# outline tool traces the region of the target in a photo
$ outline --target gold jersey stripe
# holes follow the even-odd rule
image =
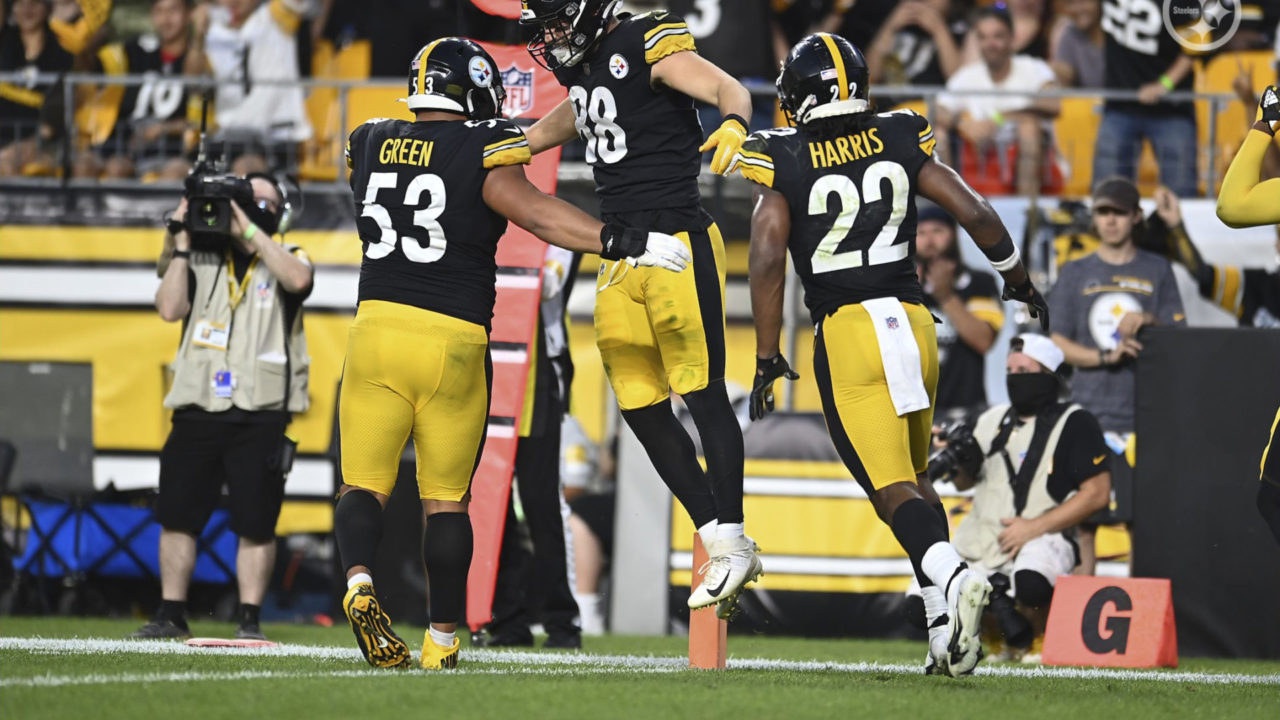
[[[837,77],[839,96],[840,100],[848,100],[848,84],[846,71],[842,57],[831,35],[823,32],[820,36],[832,57],[837,73]]]
[[[509,149],[500,150],[485,156],[483,160],[483,168],[490,169],[501,166],[527,164],[531,162],[532,155],[527,144]]]
[[[6,99],[21,105],[25,105],[30,107],[39,108],[43,105],[44,98],[44,94],[37,91],[24,88],[8,83],[0,83],[0,98]]]
[[[666,23],[658,25],[646,32],[644,38],[646,43],[656,35],[665,30],[674,29],[686,31],[688,30],[687,24],[683,22],[675,22],[673,23]]]
[[[652,48],[646,50],[645,55],[646,63],[651,65],[669,55],[684,51],[697,51],[692,35],[686,32],[675,35],[668,35],[657,41]]]

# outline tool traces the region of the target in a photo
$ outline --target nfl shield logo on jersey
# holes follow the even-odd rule
[[[532,71],[524,71],[513,65],[513,66],[502,71],[502,81],[506,91],[506,97],[503,104],[503,115],[509,118],[517,117],[530,110],[533,106],[534,79]]]
[[[890,330],[894,330],[898,329],[899,325],[898,319],[894,316],[890,316],[885,319],[886,327]]]

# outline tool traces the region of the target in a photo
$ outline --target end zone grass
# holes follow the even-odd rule
[[[488,651],[465,647],[458,672],[375,671],[362,661],[347,629],[267,624],[264,631],[283,646],[275,651],[199,650],[168,642],[117,642],[140,624],[134,621],[52,618],[4,618],[0,620],[0,715],[7,720],[90,716],[106,718],[168,717],[183,720],[202,718],[370,718],[402,713],[416,716],[525,718],[782,717],[829,717],[861,712],[878,719],[918,719],[928,712],[946,718],[1076,718],[1094,716],[1132,719],[1181,717],[1250,718],[1274,716],[1280,697],[1280,662],[1188,660],[1176,671],[1114,672],[983,664],[979,675],[961,680],[922,676],[923,642],[730,637],[730,670],[720,672],[684,670],[685,638],[589,637],[583,653]],[[196,636],[232,636],[232,625],[195,622]],[[413,648],[421,645],[422,629],[398,628]]]

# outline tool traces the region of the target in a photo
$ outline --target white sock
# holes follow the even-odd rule
[[[963,561],[951,544],[945,541],[940,541],[933,544],[925,553],[921,561],[921,567],[926,576],[945,594],[949,582]]]
[[[722,540],[732,540],[744,537],[744,523],[719,523],[716,530],[717,539]]]
[[[713,542],[717,539],[717,530],[718,522],[714,519],[696,530],[701,539],[704,548],[709,552]]]
[[[926,627],[931,629],[938,618],[947,613],[947,601],[942,589],[935,584],[921,588],[921,590],[925,613]]]
[[[372,584],[372,579],[370,575],[366,573],[358,573],[347,580],[347,588],[349,589],[359,584],[363,583]]]
[[[433,627],[429,627],[429,635],[433,643],[443,648],[448,648],[452,647],[456,634],[455,632],[442,632],[437,630]]]
[[[602,596],[598,593],[575,593],[574,597],[579,610],[581,628],[584,635],[591,635],[595,636],[604,634],[604,618],[602,610]]]

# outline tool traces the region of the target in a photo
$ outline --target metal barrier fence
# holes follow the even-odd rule
[[[170,135],[151,140],[143,122],[130,133],[117,132],[132,121],[121,121],[109,105],[123,88],[139,88],[141,93],[161,82],[184,87],[190,97],[217,86],[211,79],[180,76],[0,73],[0,82],[48,92],[43,119],[22,124],[0,118],[0,148],[22,137],[30,154],[41,160],[19,170],[20,177],[3,177],[1,183],[84,185],[86,171],[100,170],[112,156],[126,155],[147,179],[174,182],[174,173],[156,172],[157,160],[193,157],[193,132],[176,142]],[[409,115],[394,101],[404,93],[403,81],[305,79],[296,81],[260,81],[263,86],[298,85],[307,89],[306,113],[312,126],[312,138],[300,144],[273,139],[270,128],[221,128],[210,136],[233,155],[257,150],[272,166],[288,166],[314,191],[346,190],[343,148],[348,130],[369,117]],[[939,96],[976,97],[1029,96],[1060,100],[1061,112],[1056,120],[1044,122],[1051,129],[1057,151],[1049,160],[1059,166],[1067,181],[1057,190],[1066,195],[1085,194],[1092,156],[1103,100],[1137,100],[1136,91],[1053,89],[1037,93],[1013,91],[948,92],[939,86],[877,86],[872,94],[884,110],[904,103],[936,119]],[[1245,134],[1253,112],[1231,93],[1173,92],[1161,102],[1196,104],[1197,146],[1164,161],[1195,162],[1200,194],[1213,194],[1234,144]],[[771,84],[754,82],[748,88],[759,100],[771,100],[775,92]],[[953,158],[958,167],[982,154],[967,150]],[[112,181],[141,182],[136,172],[134,177],[112,177]],[[991,175],[987,170],[968,168],[977,178]],[[1151,170],[1149,161],[1138,169],[1140,177]],[[571,149],[566,158],[571,164],[575,156]],[[1005,163],[1003,148],[996,159]],[[199,114],[188,113],[192,122]],[[84,162],[87,156],[99,162]]]

